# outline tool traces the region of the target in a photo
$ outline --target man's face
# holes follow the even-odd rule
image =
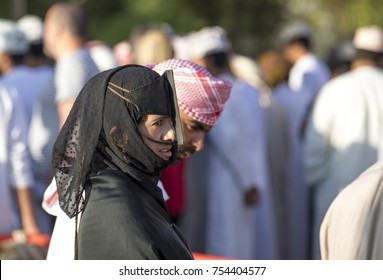
[[[189,158],[194,152],[203,150],[204,145],[204,139],[207,132],[211,130],[212,126],[207,125],[200,122],[192,118],[180,110],[180,117],[181,121],[184,140],[184,144],[178,148],[176,162],[176,164],[179,160]]]
[[[43,36],[44,46],[44,50],[45,54],[56,59],[55,55],[56,43],[58,36],[57,37],[58,31],[57,24],[55,23],[54,18],[56,12],[54,7],[47,11],[47,13],[44,22],[44,32]]]

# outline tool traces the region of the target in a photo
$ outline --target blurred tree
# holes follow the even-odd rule
[[[333,26],[336,31],[340,34],[345,34],[352,33],[357,27],[366,25],[375,24],[383,27],[383,19],[382,15],[383,11],[383,1],[379,0],[318,0],[323,10],[325,10],[330,14],[333,19]]]
[[[197,30],[207,25],[219,25],[226,29],[235,50],[245,55],[254,56],[261,51],[278,45],[277,36],[281,26],[287,21],[294,18],[304,19],[310,22],[315,29],[321,48],[327,47],[338,38],[347,36],[354,31],[356,27],[367,24],[377,24],[383,27],[383,0],[377,0],[254,0],[139,0],[91,0],[70,0],[84,6],[90,17],[90,27],[91,39],[97,38],[113,44],[123,39],[129,38],[131,32],[136,25],[152,22],[164,22],[173,27],[175,32],[182,33]],[[0,17],[17,19],[18,15],[22,10],[43,17],[50,5],[58,1],[52,0],[0,0]]]
[[[131,32],[135,26],[151,22],[161,22],[168,23],[177,34],[197,30],[207,25],[219,25],[226,29],[235,50],[244,54],[254,56],[260,49],[269,47],[276,30],[282,22],[282,15],[284,7],[283,0],[212,0],[208,1],[202,0],[113,0],[102,1],[78,0],[71,0],[83,5],[90,17],[90,28],[91,38],[101,39],[112,44],[129,37]],[[1,17],[18,18],[12,13],[16,1],[22,1],[26,6],[26,13],[32,13],[43,17],[50,5],[58,1],[46,0],[1,0],[0,5]]]
[[[287,18],[297,18],[304,19],[312,24],[316,31],[316,37],[318,44],[318,48],[323,54],[323,49],[353,35],[355,29],[361,26],[373,24],[383,27],[383,17],[381,16],[383,12],[383,0],[317,0],[313,1],[299,0],[286,0],[286,6]]]
[[[114,43],[118,41],[129,37],[130,33],[135,26],[145,23],[152,22],[163,22],[167,23],[174,28],[175,32],[180,34],[199,29],[207,25],[219,25],[226,29],[236,51],[253,56],[256,54],[259,49],[268,47],[278,26],[282,21],[283,6],[279,0],[264,1],[240,0],[212,0],[208,1],[202,0],[142,0],[138,1],[130,0],[109,0],[107,5],[90,1],[86,1],[84,5],[92,16],[92,34],[101,37],[110,42]]]
[[[256,1],[250,0],[212,0],[208,1],[202,0],[190,0],[190,6],[194,9],[194,13],[202,16],[205,20],[205,25],[220,25],[227,31],[228,35],[232,42],[234,50],[246,55],[254,56],[258,53],[266,49],[271,47],[280,27],[285,21],[283,16],[285,8],[284,1],[276,0],[260,0]]]
[[[160,0],[156,1],[148,0],[142,0],[138,1],[130,0],[108,0],[108,5],[86,1],[84,6],[91,16],[91,35],[101,37],[109,42],[113,43],[130,37],[130,34],[136,26],[152,22],[160,22],[167,23],[173,27],[178,32],[182,32],[198,28],[205,23],[197,18],[194,14],[190,12],[187,1],[169,0]]]
[[[10,19],[17,19],[27,13],[37,15],[43,17],[46,11],[53,3],[58,1],[50,0],[0,0],[0,17]]]

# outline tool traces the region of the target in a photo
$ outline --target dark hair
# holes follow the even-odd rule
[[[18,65],[23,64],[25,55],[24,54],[20,55],[13,55],[15,54],[11,55],[10,56],[14,65]]]
[[[293,44],[297,43],[301,45],[305,48],[309,50],[311,49],[311,39],[307,37],[298,37],[296,38],[295,38],[291,40],[290,40],[288,44]]]
[[[45,56],[44,53],[44,47],[42,41],[40,44],[40,42],[38,43],[34,43],[30,45],[30,53],[35,56],[39,56],[37,57],[43,56],[41,57]]]
[[[217,52],[219,53],[207,54],[204,58],[211,59],[216,66],[220,68],[224,68],[229,67],[229,57],[227,53],[223,52]]]
[[[355,59],[364,59],[371,60],[377,62],[378,62],[383,58],[383,54],[381,53],[369,51],[368,50],[356,49]]]

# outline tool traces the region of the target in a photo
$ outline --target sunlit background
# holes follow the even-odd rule
[[[211,25],[219,25],[226,29],[235,51],[253,57],[259,53],[271,47],[279,47],[278,40],[279,31],[285,23],[297,19],[306,21],[311,24],[315,32],[315,43],[314,50],[322,57],[326,56],[330,47],[338,41],[350,37],[358,26],[373,24],[383,26],[383,0],[377,0],[237,0],[81,0],[73,0],[85,8],[90,18],[90,39],[100,39],[112,44],[128,38],[135,25],[152,22],[161,22],[168,23],[176,33],[180,34],[199,29],[204,26]],[[46,0],[0,0],[0,18],[18,19],[25,14],[35,14],[43,17],[49,6],[56,1]]]

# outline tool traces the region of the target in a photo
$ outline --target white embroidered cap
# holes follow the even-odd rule
[[[43,38],[43,22],[41,18],[35,15],[25,15],[17,21],[17,25],[19,29],[23,32],[24,32],[26,38],[31,44],[40,43],[42,42]]]
[[[13,21],[1,19],[0,22],[0,52],[4,52],[13,55],[21,55],[27,53],[29,49],[29,46],[24,34],[21,30],[19,30],[17,26]]]
[[[176,54],[177,58],[188,59],[193,60],[202,58],[209,55],[222,52],[226,53],[231,51],[231,44],[227,38],[226,31],[222,28],[218,26],[212,27],[206,27],[200,30],[201,31],[192,32],[184,36],[176,38],[174,42]]]
[[[373,26],[367,26],[358,28],[355,33],[353,40],[353,46],[357,49],[365,50],[378,53],[383,53],[383,30],[379,27],[375,25],[371,25]]]

